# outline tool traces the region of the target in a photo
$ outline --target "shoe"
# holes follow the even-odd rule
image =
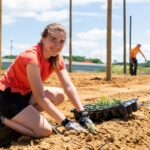
[[[1,147],[8,148],[10,146],[12,141],[16,141],[23,135],[10,128],[6,126],[5,126],[1,128],[0,129],[0,149]]]

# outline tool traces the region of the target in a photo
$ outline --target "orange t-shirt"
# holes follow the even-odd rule
[[[42,48],[40,44],[36,45],[38,46],[33,46],[32,48],[25,51],[19,54],[15,60],[5,73],[4,75],[0,80],[0,90],[4,91],[7,87],[9,87],[11,88],[11,92],[18,92],[22,94],[23,95],[28,94],[26,93],[31,92],[31,88],[28,81],[26,70],[26,65],[29,64],[37,64],[40,69],[41,78],[43,82],[51,75],[54,70],[51,64],[45,60],[44,56],[43,55]],[[65,63],[62,57],[60,62],[59,69],[62,70],[66,68]]]
[[[131,58],[136,58],[136,55],[139,54],[137,53],[142,51],[140,49],[135,47],[136,48],[131,49],[130,54]]]

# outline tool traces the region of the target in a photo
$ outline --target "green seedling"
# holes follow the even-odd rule
[[[98,98],[100,99],[97,99],[94,105],[94,107],[96,110],[101,109],[105,109],[117,104],[118,105],[122,104],[122,100],[120,99],[106,99],[102,97]]]
[[[92,109],[96,110],[105,109],[112,107],[110,106],[121,105],[123,103],[121,99],[114,98],[112,99],[108,99],[101,97],[100,98],[99,97],[93,105],[86,105],[86,109],[89,111],[94,110]]]
[[[123,103],[121,99],[113,99],[113,101],[115,104],[119,104],[119,105]]]
[[[96,110],[100,109],[100,107],[99,103],[95,103],[94,106],[94,107]]]
[[[88,131],[95,135],[96,135],[96,132],[94,127],[92,126],[94,125],[88,125]]]
[[[94,129],[93,125],[89,125],[88,128],[89,131],[94,130]]]
[[[89,105],[86,105],[86,109],[89,111],[93,110],[93,106]]]

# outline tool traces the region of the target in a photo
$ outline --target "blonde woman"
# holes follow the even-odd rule
[[[71,129],[80,130],[84,129],[78,123],[71,121],[64,116],[56,107],[58,105],[63,102],[64,98],[64,93],[62,89],[55,87],[44,87],[43,82],[55,71],[62,84],[64,90],[67,95],[75,107],[80,113],[81,117],[79,123],[84,126],[88,124],[93,125],[92,121],[88,118],[87,114],[84,114],[84,109],[81,103],[79,95],[76,89],[68,76],[63,58],[61,54],[64,44],[66,40],[66,34],[65,30],[63,26],[59,24],[54,23],[46,26],[41,36],[41,41],[35,46],[19,54],[17,58],[5,73],[0,82],[0,122],[1,126],[5,125],[11,128],[20,133],[34,137],[39,137],[50,136],[52,133],[52,128],[48,121],[39,113],[44,110],[60,124],[61,124],[67,129]]]

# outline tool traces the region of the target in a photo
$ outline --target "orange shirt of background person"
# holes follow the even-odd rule
[[[142,44],[137,44],[137,46],[136,47],[131,49],[130,54],[130,60],[132,58],[136,58],[136,55],[140,52],[143,57],[144,57],[144,58],[146,62],[146,58],[140,49],[141,45]]]
[[[136,58],[136,55],[140,52],[142,51],[138,48],[136,47],[134,48],[132,48],[130,54],[131,54],[131,58]]]

